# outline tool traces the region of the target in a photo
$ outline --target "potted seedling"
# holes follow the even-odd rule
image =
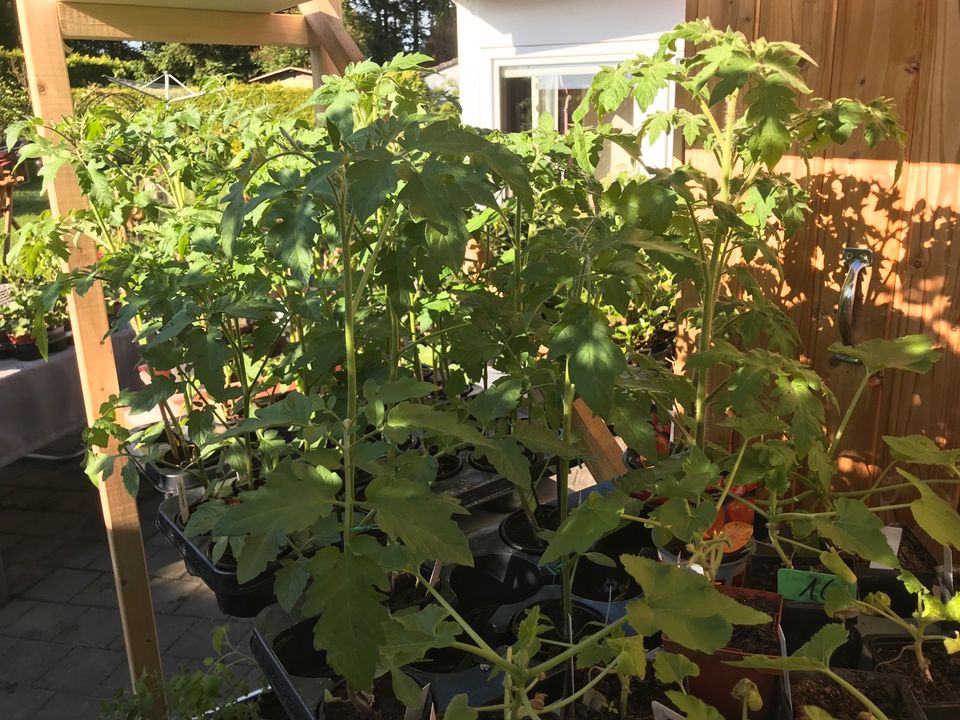
[[[854,719],[868,716],[877,720],[892,720],[896,718],[919,720],[925,716],[904,681],[877,673],[847,670],[835,670],[831,668],[831,657],[834,651],[847,641],[847,631],[840,623],[831,623],[820,630],[792,655],[780,658],[762,657],[749,657],[730,664],[734,667],[789,671],[789,693],[784,693],[777,717],[786,720],[797,720],[823,718]]]
[[[960,636],[955,632],[938,631],[931,629],[938,623],[946,623],[948,628],[960,620],[960,601],[956,596],[945,603],[908,572],[904,571],[900,576],[904,589],[914,597],[916,609],[908,620],[892,609],[889,596],[881,592],[871,592],[858,600],[842,589],[828,591],[826,610],[833,617],[846,617],[850,615],[865,615],[881,617],[893,623],[902,635],[872,635],[864,638],[876,672],[898,676],[906,682],[929,719],[954,717],[960,707],[956,700],[959,689],[957,682],[960,659]]]

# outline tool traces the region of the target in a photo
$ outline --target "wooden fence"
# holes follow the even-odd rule
[[[960,234],[960,3],[946,0],[687,0],[687,18],[708,17],[716,27],[732,27],[749,36],[797,42],[819,63],[808,68],[805,76],[815,95],[830,98],[893,97],[908,134],[906,160],[900,180],[894,184],[895,155],[889,147],[869,150],[858,141],[828,152],[810,163],[813,219],[784,252],[785,278],[778,288],[782,303],[799,326],[804,357],[825,377],[844,408],[861,376],[862,368],[834,360],[826,348],[839,339],[837,309],[843,272],[842,249],[851,245],[872,249],[875,263],[865,280],[856,329],[856,340],[924,333],[936,339],[945,355],[928,376],[892,371],[867,391],[843,448],[844,469],[853,480],[867,481],[887,460],[881,436],[923,433],[947,448],[960,445],[960,247]],[[805,173],[802,162],[787,158],[796,173]]]

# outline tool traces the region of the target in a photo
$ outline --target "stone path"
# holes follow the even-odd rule
[[[97,492],[80,468],[79,461],[63,462],[23,460],[0,469],[0,549],[11,596],[0,608],[0,720],[95,720],[99,715],[101,701],[129,684],[113,577]],[[159,496],[151,489],[143,488],[139,504],[164,668],[167,677],[179,669],[200,669],[204,658],[212,655],[211,634],[215,626],[229,624],[231,641],[246,653],[249,648],[249,622],[225,618],[218,610],[214,596],[201,581],[186,574],[181,559],[154,527]],[[252,687],[259,687],[262,681],[256,668],[250,667],[245,681]]]

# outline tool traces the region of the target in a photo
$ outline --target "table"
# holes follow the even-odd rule
[[[75,348],[71,346],[67,349],[50,355],[48,363],[42,360],[28,361],[0,360],[0,481],[2,481],[4,466],[70,433],[78,433],[87,426]],[[121,388],[140,389],[142,385],[136,370],[140,360],[132,329],[127,329],[112,336],[113,348]]]

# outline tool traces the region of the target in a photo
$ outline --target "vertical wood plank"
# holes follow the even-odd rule
[[[131,681],[146,674],[155,688],[160,688],[163,677],[137,505],[123,485],[117,471],[100,485],[100,497],[113,566]],[[54,123],[73,112],[70,89],[59,26],[56,0],[16,0],[33,110],[48,123]],[[98,417],[100,405],[119,390],[111,342],[101,342],[108,325],[102,289],[97,282],[83,298],[73,294],[68,302],[87,417],[91,423]],[[53,214],[58,215],[85,204],[76,176],[68,167],[62,167],[50,187],[50,203]],[[79,235],[72,244],[68,265],[71,269],[89,265],[96,260],[96,249],[92,238]],[[157,718],[166,712],[160,693],[155,708]]]
[[[846,145],[831,150],[824,164],[815,233],[814,277],[805,281],[810,289],[811,320],[805,328],[805,346],[814,366],[837,395],[841,408],[845,408],[862,376],[862,367],[836,361],[826,348],[841,337],[835,320],[844,271],[840,255],[845,246],[869,247],[875,254],[874,267],[866,282],[856,327],[857,341],[886,336],[901,254],[901,240],[905,227],[901,186],[894,183],[895,153],[890,145],[870,150],[858,135]],[[867,100],[880,96],[892,97],[907,128],[915,116],[918,85],[917,66],[921,50],[923,2],[903,3],[892,0],[865,3],[858,0],[839,1],[830,98],[849,97]],[[883,388],[880,382],[865,393],[844,442],[842,467],[852,482],[866,482],[881,462],[879,428]]]
[[[321,74],[342,74],[348,63],[360,61],[364,57],[352,37],[343,25],[341,0],[310,0],[300,4],[299,8],[305,19],[310,48],[320,51],[318,55],[311,54],[314,72],[314,84],[318,85],[318,67]],[[320,63],[313,63],[316,58]]]
[[[927,376],[898,372],[885,381],[883,434],[896,435],[923,433],[945,448],[960,444],[960,405],[955,400],[960,384],[960,252],[960,127],[957,121],[960,99],[954,90],[960,80],[960,8],[956,3],[928,2],[922,31],[923,47],[919,62],[918,109],[909,125],[908,156],[910,171],[903,185],[906,228],[897,269],[889,331],[891,337],[920,333],[933,337],[945,351],[941,360]],[[960,497],[955,487],[951,497],[955,507]]]

